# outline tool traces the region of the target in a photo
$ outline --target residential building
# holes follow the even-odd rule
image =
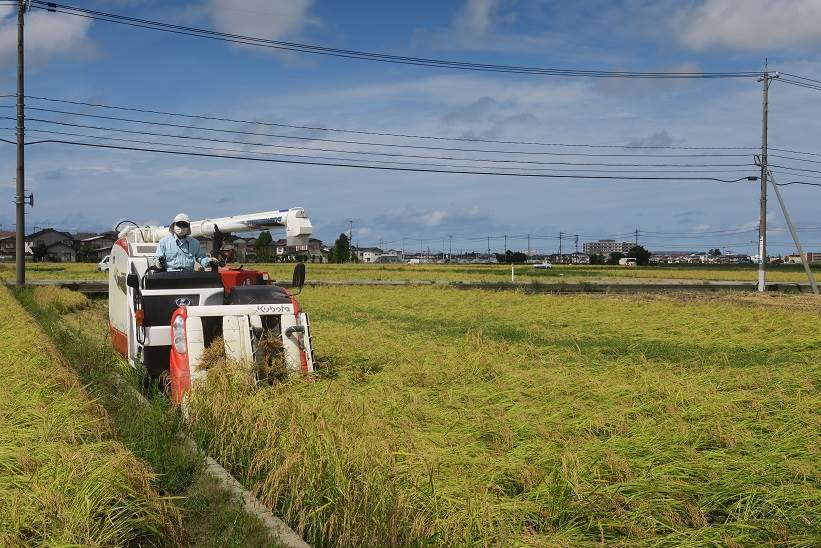
[[[45,258],[50,261],[69,262],[74,262],[76,259],[76,253],[74,237],[69,233],[60,231],[50,228],[45,228],[27,236],[26,241],[31,247],[33,252],[39,252],[40,248],[45,248]]]
[[[359,262],[364,263],[372,263],[376,262],[378,257],[385,253],[382,249],[375,247],[365,247],[363,248],[354,248],[354,251]]]
[[[85,234],[75,235],[75,240],[79,249],[91,253],[98,261],[110,254],[113,246],[117,239],[117,234],[112,231],[107,232],[78,239],[78,236],[88,236]]]
[[[808,263],[812,264],[815,263],[821,263],[821,252],[809,252],[809,251],[804,253],[804,257]]]
[[[615,252],[622,253],[626,253],[636,244],[631,242],[618,242],[615,240],[607,239],[590,242],[583,242],[583,253],[589,256],[594,254],[601,255],[606,257]]]
[[[304,257],[307,262],[316,263],[324,263],[328,262],[328,251],[320,239],[310,238],[307,247],[295,248],[287,246],[287,239],[280,239],[274,242],[275,250],[275,256],[281,261],[288,260],[288,257]]]

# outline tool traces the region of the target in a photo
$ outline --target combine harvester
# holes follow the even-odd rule
[[[224,267],[198,272],[164,271],[153,265],[155,252],[160,239],[170,234],[168,227],[131,225],[120,232],[111,254],[109,273],[109,326],[113,346],[136,369],[143,369],[153,379],[168,374],[172,401],[179,404],[195,384],[206,377],[207,372],[200,359],[205,348],[217,337],[224,339],[226,359],[253,366],[248,368],[250,381],[260,382],[264,376],[265,365],[279,359],[291,374],[309,374],[315,370],[309,320],[296,300],[286,289],[272,284],[266,272]],[[214,250],[220,250],[224,235],[230,232],[246,232],[285,227],[288,246],[306,250],[312,230],[311,222],[302,207],[282,210],[191,222],[191,236],[209,236],[214,238]],[[301,288],[304,282],[304,264],[297,264],[294,273],[294,285]]]

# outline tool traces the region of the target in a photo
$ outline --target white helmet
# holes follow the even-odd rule
[[[178,213],[174,218],[172,224],[176,224],[178,222],[186,222],[190,224],[190,217],[185,213]]]
[[[190,224],[190,219],[188,215],[184,213],[180,213],[175,216],[171,226],[172,231],[176,236],[180,238],[184,238],[191,233]],[[180,226],[178,223],[182,224],[184,226]]]

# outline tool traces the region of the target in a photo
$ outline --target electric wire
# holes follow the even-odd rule
[[[301,146],[297,147],[272,143],[257,143],[245,141],[235,141],[193,136],[187,136],[165,133],[134,130],[56,121],[30,117],[29,121],[55,125],[114,132],[175,138],[179,139],[238,144],[254,146],[342,153],[360,155],[372,155],[394,157],[406,157],[430,159],[472,161],[491,163],[520,163],[542,165],[552,165],[614,167],[658,167],[713,168],[718,167],[749,168],[753,163],[734,164],[690,163],[685,164],[663,163],[627,163],[544,161],[526,160],[492,159],[465,157],[417,155],[371,151],[330,149]],[[0,117],[0,119],[14,120],[14,117]]]
[[[821,85],[821,80],[814,79],[805,77],[790,73],[782,72],[779,73],[782,75],[787,76],[789,77],[816,83]]]
[[[265,158],[170,150],[164,149],[125,146],[95,143],[91,143],[54,139],[48,139],[26,143],[26,145],[45,144],[61,144],[88,147],[130,151],[137,151],[164,154],[197,157],[220,158],[251,161],[322,166],[394,171],[472,175],[502,176],[530,178],[616,180],[677,181],[694,181],[732,183],[749,180],[751,177],[742,177],[735,179],[725,179],[714,177],[681,177],[633,176],[589,175],[584,176],[565,174],[509,173],[489,171],[427,169],[404,167],[378,166],[346,163],[339,163],[271,158]],[[3,142],[15,144],[3,138]]]
[[[406,144],[322,138],[314,136],[308,137],[274,133],[265,133],[235,129],[219,128],[170,123],[87,113],[82,113],[34,107],[29,107],[29,110],[112,121],[169,127],[190,130],[233,134],[250,135],[257,137],[269,137],[283,139],[381,147],[418,149],[423,150],[438,150],[458,152],[476,152],[498,154],[514,154],[548,156],[633,157],[637,156],[660,157],[748,157],[748,154],[695,153],[680,154],[592,153],[575,153],[523,151],[513,150],[463,148],[451,147],[440,147]],[[36,118],[30,120],[43,121]]]
[[[576,76],[606,78],[694,78],[702,79],[759,77],[762,71],[709,72],[650,72],[565,69],[488,64],[393,55],[328,47],[302,43],[288,42],[228,33],[132,17],[39,0],[33,0],[32,7],[47,11],[82,17],[159,31],[289,51],[363,60],[464,70],[558,76]]]
[[[311,155],[303,155],[291,153],[275,153],[263,151],[255,151],[193,145],[112,137],[103,135],[94,135],[39,129],[27,129],[27,133],[40,133],[99,140],[131,143],[135,144],[167,146],[192,149],[245,154],[251,153],[272,156],[279,156],[340,161],[348,161],[350,158],[331,157]],[[498,166],[493,169],[507,169],[527,171],[541,171],[587,173],[637,173],[641,174],[658,173],[743,173],[747,170],[739,169],[718,169],[700,170],[696,169],[682,170],[644,170],[632,169],[628,170],[610,169],[595,169],[561,168],[557,167],[545,168],[510,167]],[[422,165],[440,167],[474,168],[478,166],[446,164],[405,162],[399,161],[384,161],[368,159],[361,160],[372,163],[408,165]],[[5,127],[0,130],[15,131],[10,127]]]
[[[486,139],[459,137],[450,137],[362,130],[343,129],[324,126],[312,126],[220,117],[197,114],[188,114],[150,109],[109,105],[105,104],[52,98],[40,96],[25,95],[29,99],[91,107],[158,115],[215,121],[305,130],[335,132],[379,136],[421,139],[486,143],[554,147],[614,148],[619,149],[660,149],[683,150],[757,150],[761,147],[712,147],[690,146],[660,145],[634,145],[588,144],[511,140]],[[15,97],[13,95],[0,97]]]

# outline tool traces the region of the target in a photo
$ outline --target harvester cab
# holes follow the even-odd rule
[[[264,382],[273,375],[308,375],[315,370],[309,319],[292,294],[285,288],[273,285],[266,272],[249,269],[223,267],[209,271],[160,272],[151,266],[159,240],[170,233],[167,227],[133,225],[122,230],[112,249],[109,272],[109,323],[112,344],[135,369],[142,369],[152,378],[167,377],[172,399],[177,404],[206,376],[209,364],[202,361],[204,351],[210,345],[222,340],[226,359],[242,368],[252,383]],[[301,207],[255,214],[191,222],[192,236],[222,237],[229,232],[255,231],[282,227],[286,228],[287,244],[298,251],[306,249],[312,230],[311,222]],[[304,265],[296,265],[293,284],[300,288],[304,282]]]

